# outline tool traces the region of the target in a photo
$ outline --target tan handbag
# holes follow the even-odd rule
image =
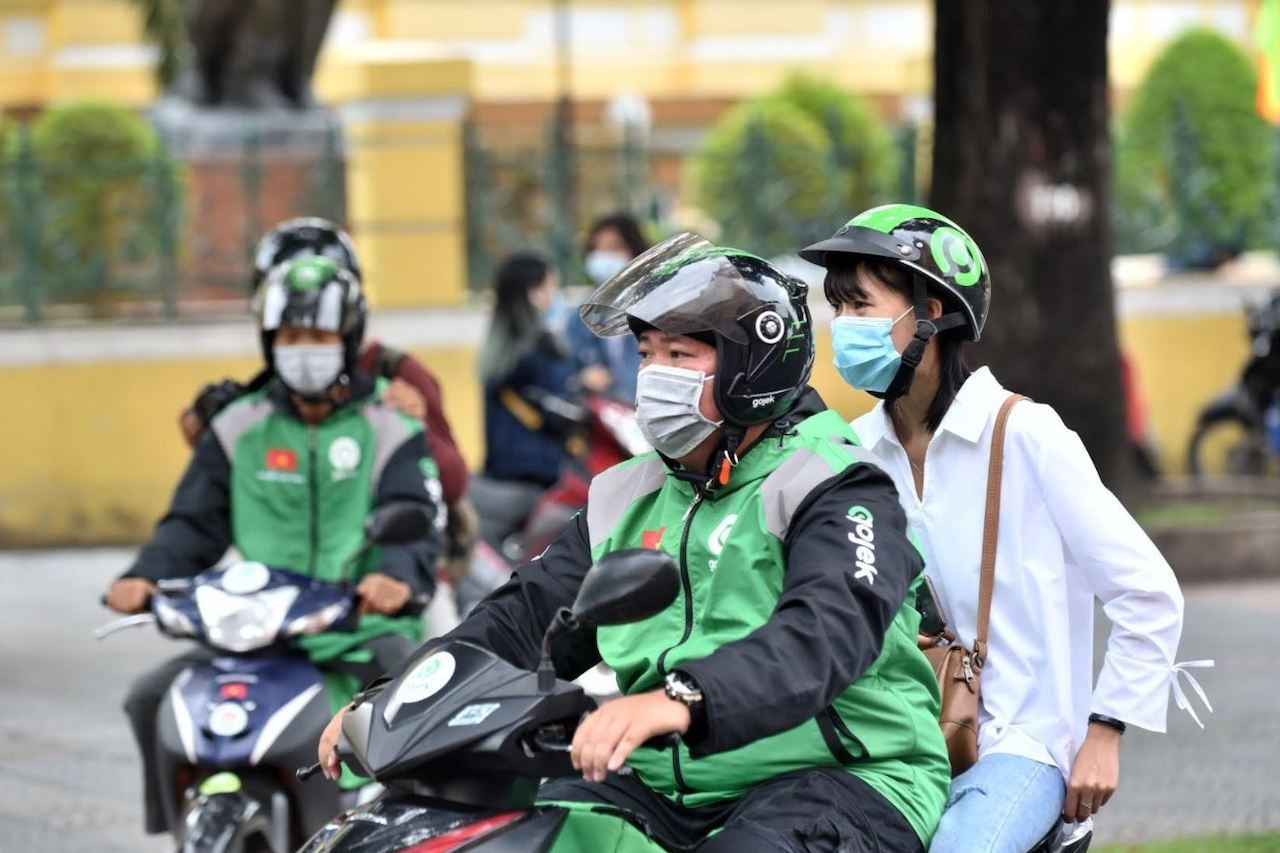
[[[978,724],[980,700],[980,675],[986,659],[990,608],[994,583],[996,548],[999,524],[1002,469],[1005,431],[1010,411],[1023,397],[1014,393],[1005,400],[997,416],[991,445],[981,561],[977,633],[972,649],[967,649],[949,634],[943,636],[952,642],[925,651],[937,677],[941,698],[940,724],[947,746],[953,778],[969,769],[978,760]]]

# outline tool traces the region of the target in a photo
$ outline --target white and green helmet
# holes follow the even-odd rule
[[[896,203],[879,206],[860,213],[839,229],[831,238],[813,244],[798,252],[801,258],[826,268],[830,254],[853,255],[892,261],[910,270],[916,279],[924,283],[928,292],[943,301],[944,313],[957,312],[964,321],[945,324],[965,327],[969,340],[978,341],[987,318],[991,291],[989,271],[983,255],[972,238],[953,221],[934,211],[915,205]]]

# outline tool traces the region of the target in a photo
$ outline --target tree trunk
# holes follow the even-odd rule
[[[1033,3],[1026,0],[936,0],[935,122],[931,205],[969,230],[986,256],[993,284],[992,312],[972,360],[989,364],[1004,385],[1054,407],[1069,427],[1079,432],[1104,479],[1116,489],[1131,484],[1110,265],[1110,142],[1108,124],[1107,53],[1108,0]]]

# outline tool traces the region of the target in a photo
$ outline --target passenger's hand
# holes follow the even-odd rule
[[[184,438],[190,447],[194,448],[204,430],[204,424],[192,407],[186,407],[179,415],[178,424]]]
[[[423,420],[427,412],[427,406],[424,396],[413,386],[401,379],[394,379],[384,392],[382,398],[385,404],[408,416],[417,420]]]
[[[105,604],[110,608],[122,614],[134,614],[143,612],[147,607],[150,599],[156,588],[152,581],[142,578],[123,578],[114,582],[107,594]]]
[[[337,755],[336,748],[341,732],[341,724],[349,708],[345,706],[338,711],[324,730],[320,738],[318,746],[318,762],[325,777],[333,781],[337,780],[341,773],[341,765]]]
[[[938,637],[922,634],[918,634],[918,648],[922,651],[927,651],[938,646]]]
[[[590,365],[582,369],[578,377],[580,385],[590,393],[601,394],[607,392],[613,383],[612,375],[608,369],[600,365]]]
[[[1109,726],[1096,723],[1089,725],[1087,736],[1076,757],[1068,785],[1062,814],[1066,819],[1078,822],[1098,813],[1109,801],[1118,786],[1120,732]]]
[[[356,591],[360,599],[360,614],[375,613],[395,616],[408,602],[413,592],[408,584],[384,574],[374,573],[365,576],[357,586]]]
[[[685,705],[668,697],[662,689],[646,693],[624,697],[608,702],[586,717],[576,731],[570,754],[573,765],[589,781],[603,781],[608,773],[618,771],[632,752],[650,738],[671,733],[684,734],[691,723],[691,713]]]

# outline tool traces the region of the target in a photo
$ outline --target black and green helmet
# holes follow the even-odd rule
[[[269,367],[273,364],[273,346],[276,333],[282,327],[312,328],[338,333],[343,341],[346,373],[355,365],[362,340],[367,316],[367,304],[359,282],[353,274],[331,259],[314,256],[309,256],[283,262],[270,270],[256,298],[260,333],[264,356]]]
[[[716,402],[727,423],[739,429],[780,418],[788,412],[807,385],[814,358],[814,344],[807,302],[807,286],[760,258],[736,249],[716,246],[697,235],[683,233],[653,247],[585,299],[579,312],[592,332],[602,337],[633,333],[636,323],[670,333],[714,338],[718,356],[714,388]]]
[[[897,203],[872,208],[854,217],[830,238],[811,245],[799,252],[800,257],[820,266],[827,266],[828,256],[834,253],[889,260],[908,268],[918,281],[923,281],[928,293],[942,300],[945,314],[958,311],[964,322],[936,323],[937,329],[962,324],[969,340],[978,341],[988,314],[991,289],[989,271],[981,252],[971,237],[953,221],[934,211],[914,205]]]

